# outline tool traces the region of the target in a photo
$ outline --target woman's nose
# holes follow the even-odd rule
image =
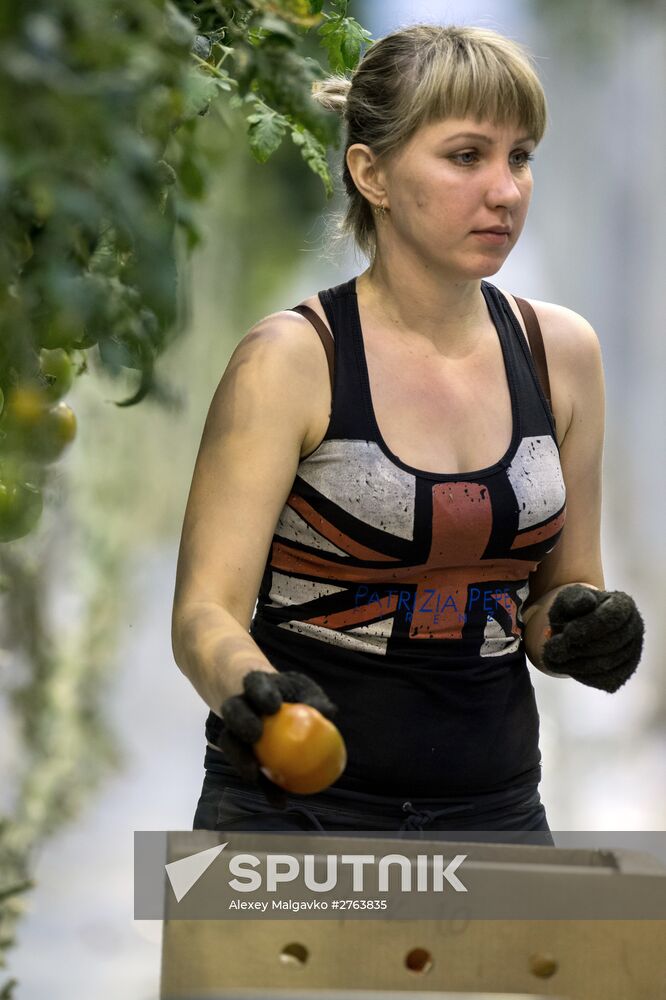
[[[487,201],[490,206],[504,205],[508,207],[516,207],[523,197],[523,192],[514,175],[509,167],[499,168],[495,170],[489,183],[487,191]]]

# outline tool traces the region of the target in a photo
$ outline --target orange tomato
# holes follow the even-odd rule
[[[254,744],[255,754],[264,772],[269,779],[287,791],[298,794],[312,794],[323,790],[333,783],[342,774],[347,762],[346,748],[339,730],[317,710],[305,704],[284,702],[275,714],[264,716],[262,737]]]

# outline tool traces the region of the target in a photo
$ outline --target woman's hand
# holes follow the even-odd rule
[[[643,645],[644,623],[633,599],[625,592],[596,590],[580,584],[573,584],[562,589],[557,595],[548,612],[551,628],[551,637],[547,639],[542,650],[543,663],[549,671],[568,675],[586,685],[613,693],[627,681],[634,672],[640,660]]]
[[[286,793],[263,775],[253,751],[253,746],[261,737],[263,729],[263,716],[276,713],[284,701],[302,703],[312,706],[330,720],[336,713],[337,708],[316,683],[304,674],[292,671],[282,672],[272,672],[253,670],[243,677],[243,694],[231,696],[223,702],[220,712],[224,726],[219,738],[219,744],[235,768],[246,781],[257,784],[264,793],[270,804],[277,808],[284,808],[287,800]]]

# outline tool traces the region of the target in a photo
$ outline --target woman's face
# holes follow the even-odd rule
[[[498,271],[522,232],[534,183],[527,158],[535,146],[535,141],[525,135],[519,126],[499,126],[466,118],[441,120],[421,127],[404,146],[379,169],[387,193],[388,221],[377,220],[378,239],[387,238],[399,250],[410,249],[438,270],[443,269],[468,278],[488,276]],[[494,239],[480,236],[477,231],[505,225],[511,232]]]

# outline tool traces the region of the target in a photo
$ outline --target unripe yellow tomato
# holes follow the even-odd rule
[[[10,389],[0,423],[3,445],[6,450],[40,463],[49,463],[58,459],[76,435],[76,418],[72,409],[62,401],[53,406],[43,388],[31,385],[24,385]]]
[[[49,404],[49,400],[45,392],[37,385],[22,385],[14,386],[8,391],[2,416],[4,429],[9,433],[29,433],[37,427],[43,419],[44,413]]]
[[[60,458],[67,446],[72,442],[76,435],[77,423],[74,411],[62,401],[46,410],[42,421],[28,446],[29,453],[35,460],[47,464]]]

